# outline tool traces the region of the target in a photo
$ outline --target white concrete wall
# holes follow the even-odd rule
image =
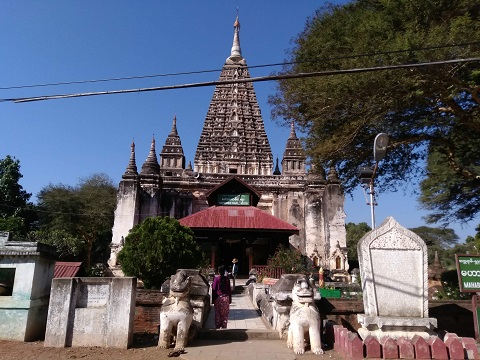
[[[136,293],[136,278],[126,277],[124,278],[74,278],[54,279],[52,283],[52,293],[48,311],[47,329],[45,336],[45,347],[92,346],[128,348],[133,340],[133,327]]]
[[[8,256],[4,255],[0,257],[0,268],[15,268],[15,277],[11,296],[0,296],[0,339],[20,341],[32,341],[42,339],[45,333],[47,313],[51,281],[53,277],[55,261],[36,255]]]

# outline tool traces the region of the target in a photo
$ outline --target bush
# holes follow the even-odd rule
[[[444,290],[440,290],[436,295],[439,299],[462,300],[467,300],[471,299],[472,293],[466,293],[460,292],[457,270],[446,270],[441,275],[441,282]]]
[[[176,270],[180,268],[196,268],[203,262],[203,255],[195,240],[194,233],[190,228],[182,226],[177,220],[169,217],[146,218],[141,224],[135,226],[129,233],[125,240],[125,245],[118,255],[118,259],[125,275],[131,276],[135,276],[142,280],[147,289],[159,289],[164,281],[170,276],[176,273]]]
[[[268,263],[268,267],[271,268],[279,267],[283,269],[285,273],[293,274],[294,273],[307,273],[306,261],[306,257],[301,254],[298,250],[294,249],[290,249],[280,244],[276,250],[275,254],[269,258]]]

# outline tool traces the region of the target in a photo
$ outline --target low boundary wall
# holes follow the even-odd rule
[[[454,301],[436,300],[429,300],[429,316],[437,318],[438,322],[438,329],[442,331],[454,333],[461,337],[474,337],[474,327],[471,300]],[[138,289],[135,308],[134,329],[134,333],[158,333],[160,306],[165,295],[158,290],[150,290]],[[357,321],[357,313],[363,313],[363,301],[360,299],[333,299],[323,298],[316,302],[324,321],[329,320],[351,331],[356,331],[360,326]]]

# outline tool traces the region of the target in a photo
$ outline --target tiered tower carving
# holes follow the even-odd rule
[[[247,81],[227,84],[220,84],[216,86],[206,117],[194,160],[194,171],[198,173],[237,174],[256,175],[272,175],[273,157],[256,96],[252,83]],[[234,26],[234,37],[230,55],[223,66],[219,81],[244,80],[250,79],[250,74],[246,62],[241,53],[239,33],[240,29],[240,24],[237,17]]]
[[[167,138],[160,154],[160,165],[162,169],[168,176],[173,175],[181,175],[183,169],[185,169],[185,158],[184,153],[179,134],[178,133],[176,124],[177,120],[175,115],[173,120],[172,129]]]
[[[282,162],[283,175],[305,174],[306,170],[306,155],[300,140],[298,138],[295,131],[294,123],[292,120],[291,126],[291,130],[289,138],[288,138]]]

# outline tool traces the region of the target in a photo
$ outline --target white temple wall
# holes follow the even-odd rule
[[[112,230],[112,245],[121,245],[122,240],[128,233],[131,228],[138,223],[138,194],[139,188],[137,184],[133,182],[127,182],[121,181],[117,194],[117,206],[115,212],[113,229]]]
[[[325,220],[322,208],[322,199],[320,194],[312,193],[307,196],[307,200],[305,206],[305,245],[304,247],[305,255],[312,259],[313,257],[317,257],[321,266],[325,260],[325,255],[324,253],[325,245],[329,240],[328,235],[325,231]]]
[[[330,184],[325,188],[324,199],[324,212],[326,219],[327,228],[329,239],[329,246],[327,252],[330,259],[329,268],[334,270],[336,266],[335,259],[337,256],[341,256],[343,270],[348,270],[348,261],[346,247],[346,234],[345,221],[346,215],[344,211],[344,194],[341,185],[337,184]]]

